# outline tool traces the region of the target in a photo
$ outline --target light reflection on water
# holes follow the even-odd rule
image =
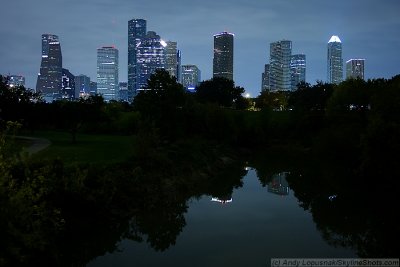
[[[299,207],[298,202],[285,179],[288,172],[283,172],[273,175],[271,181],[264,188],[260,183],[254,170],[250,168],[243,180],[243,186],[234,190],[231,196],[224,197],[221,202],[209,201],[213,198],[221,199],[222,197],[204,196],[199,199],[190,199],[188,211],[185,215],[186,225],[176,241],[176,245],[163,252],[156,252],[148,244],[125,240],[120,243],[121,251],[99,257],[86,266],[92,267],[97,266],[269,266],[270,258],[291,257],[321,258],[330,257],[355,257],[355,252],[348,249],[331,247],[325,242],[317,229],[310,213]]]

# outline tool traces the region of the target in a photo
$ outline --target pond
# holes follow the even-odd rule
[[[241,185],[236,186],[229,192],[218,196],[206,195],[191,198],[187,203],[187,210],[184,217],[186,224],[181,230],[173,245],[162,251],[155,250],[146,242],[138,242],[127,239],[123,239],[118,245],[118,250],[96,258],[87,264],[88,267],[113,266],[269,266],[270,258],[283,258],[287,257],[308,258],[353,258],[357,255],[355,250],[340,246],[333,246],[326,241],[317,226],[309,209],[304,209],[287,181],[301,177],[287,170],[269,174],[268,178],[262,177],[263,173],[247,166],[245,174],[241,181]],[[324,199],[327,205],[333,205],[336,200],[336,195],[325,195]]]

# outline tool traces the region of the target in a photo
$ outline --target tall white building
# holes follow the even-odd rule
[[[341,41],[338,36],[332,36],[329,41],[328,43],[327,58],[327,81],[328,83],[337,84],[341,83],[343,80],[343,68],[342,49],[342,45]]]

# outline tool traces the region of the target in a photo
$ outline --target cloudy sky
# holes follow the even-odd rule
[[[120,81],[127,81],[127,21],[133,18],[142,18],[147,20],[147,28],[158,33],[164,40],[177,41],[182,54],[182,64],[196,64],[202,70],[202,80],[210,79],[212,75],[213,34],[223,31],[235,33],[234,48],[234,77],[236,85],[243,86],[253,97],[260,93],[262,68],[269,60],[269,43],[284,39],[292,41],[292,53],[305,53],[307,58],[307,82],[313,84],[318,80],[326,81],[326,65],[327,43],[332,35],[338,35],[343,42],[343,59],[358,58],[366,58],[365,78],[389,78],[400,73],[400,0],[208,0],[153,0],[149,1],[123,0],[3,0],[0,9],[0,74],[20,74],[26,76],[26,86],[34,89],[41,58],[41,34],[50,33],[58,35],[61,43],[63,58],[63,67],[69,69],[74,75],[85,74],[96,80],[96,49],[104,45],[114,45],[119,49],[120,61]]]

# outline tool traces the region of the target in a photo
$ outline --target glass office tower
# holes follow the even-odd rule
[[[97,93],[102,95],[106,101],[115,100],[119,100],[119,95],[118,64],[118,50],[113,46],[105,46],[97,49]]]
[[[144,38],[142,38],[137,48],[137,56],[138,90],[143,90],[141,89],[147,88],[147,81],[154,72],[158,69],[165,68],[165,52],[166,42],[162,41],[159,35],[152,31],[149,31]]]
[[[62,88],[62,56],[60,43],[57,35],[49,34],[42,34],[42,53],[40,71],[38,75],[36,87],[36,92],[41,92],[46,100],[51,101],[54,99],[59,97],[60,92]]]
[[[234,49],[234,34],[226,32],[222,32],[214,35],[214,45],[213,68],[213,77],[221,77],[226,78],[233,81],[233,63]]]
[[[291,77],[290,66],[291,62],[292,42],[288,40],[283,40],[275,42],[270,44],[270,91],[291,91]]]
[[[292,91],[297,90],[297,85],[301,82],[305,82],[306,80],[306,55],[302,54],[295,54],[297,55],[292,55],[291,59],[291,63],[290,67],[291,71],[291,87]]]
[[[364,79],[364,65],[365,59],[351,59],[346,62],[346,77],[347,79],[351,78],[358,79],[356,78],[363,79]]]
[[[199,68],[195,65],[182,65],[182,85],[188,90],[193,90],[199,85],[201,78],[201,72]]]
[[[328,43],[327,58],[327,82],[330,83],[334,84],[338,84],[343,81],[343,70],[342,49],[342,45],[341,41],[338,36],[332,36],[329,41]]]
[[[128,101],[132,101],[133,97],[136,95],[136,91],[139,89],[138,84],[138,77],[139,75],[137,67],[137,48],[141,41],[141,39],[145,37],[147,32],[146,27],[146,20],[142,19],[133,19],[128,22],[128,88],[127,93]]]

